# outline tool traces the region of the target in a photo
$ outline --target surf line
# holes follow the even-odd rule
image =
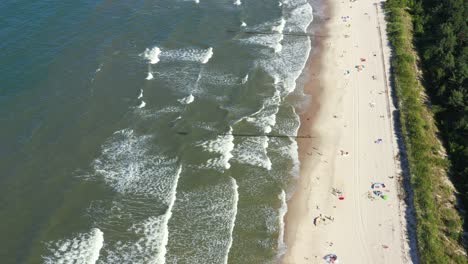
[[[308,139],[317,138],[309,135],[303,136],[297,135],[299,136],[285,135],[263,134],[253,134],[233,133],[220,133],[217,135],[222,136],[228,136],[247,137],[260,137],[279,138],[291,138]],[[175,133],[182,135],[187,135],[190,133],[188,132],[180,131]]]
[[[292,36],[307,37],[329,37],[326,35],[322,35],[310,33],[292,32],[287,32],[267,31],[245,31],[233,30],[229,29],[225,31],[231,33],[238,33],[253,34],[268,35],[272,35],[279,34]]]
[[[233,233],[235,225],[237,215],[239,198],[238,187],[239,187],[236,180],[232,177],[230,178],[231,182],[234,193],[232,201],[233,205],[232,217],[230,225],[230,235],[228,243],[224,260],[224,264],[228,264],[229,254],[233,241]]]
[[[157,254],[155,258],[156,262],[156,263],[160,263],[164,264],[166,262],[166,258],[167,248],[169,236],[169,227],[168,225],[170,220],[172,216],[172,210],[174,206],[176,200],[178,183],[179,181],[182,170],[182,166],[180,165],[179,165],[171,190],[171,196],[169,197],[169,201],[168,208],[164,216],[163,221],[162,223],[164,228],[163,230],[162,239],[159,252]]]

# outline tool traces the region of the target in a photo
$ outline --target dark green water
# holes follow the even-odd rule
[[[282,234],[286,192],[298,167],[297,146],[294,139],[266,135],[296,135],[299,122],[290,95],[294,93],[300,95],[301,87],[296,88],[296,81],[302,72],[310,50],[310,40],[307,36],[282,34],[305,32],[312,19],[312,8],[306,0],[243,0],[239,3],[229,0],[145,0],[135,1],[8,0],[0,2],[0,60],[2,64],[0,75],[0,263],[273,263],[284,249]],[[242,32],[266,32],[270,34],[251,34]]]

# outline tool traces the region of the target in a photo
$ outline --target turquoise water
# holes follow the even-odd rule
[[[299,123],[291,95],[301,96],[302,87],[296,85],[311,49],[309,36],[298,34],[306,31],[314,16],[308,0],[221,0],[59,1],[7,1],[0,2],[0,58],[2,62],[0,94],[0,232],[0,257],[3,263],[273,263],[284,250],[283,237],[283,217],[286,210],[286,194],[298,169],[297,144],[293,138],[270,135],[296,135]]]

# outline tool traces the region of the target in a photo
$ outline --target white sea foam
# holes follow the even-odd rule
[[[136,194],[148,197],[156,197],[162,200],[166,199],[166,194],[170,190],[172,182],[167,179],[164,175],[173,175],[176,160],[167,158],[153,153],[149,155],[148,150],[153,137],[144,135],[137,136],[134,131],[130,129],[124,129],[115,133],[102,147],[102,153],[100,157],[94,161],[93,167],[97,175],[103,178],[106,183],[119,193],[136,195]]]
[[[171,50],[169,49],[165,49],[161,50],[158,58],[162,61],[177,61],[198,62],[204,64],[208,62],[211,58],[213,54],[213,48],[209,47],[211,48],[206,49],[194,48],[189,48],[175,49]]]
[[[46,264],[67,263],[72,263],[95,264],[99,257],[99,255],[104,243],[104,235],[102,231],[97,228],[93,228],[90,232],[78,234],[77,236],[72,239],[66,239],[51,243],[48,244],[51,255],[43,257]]]
[[[249,78],[249,74],[247,74],[243,77],[245,78],[242,78],[242,84],[248,83],[247,82]]]
[[[152,73],[150,72],[148,72],[148,74],[146,78],[146,80],[152,80],[154,77]]]
[[[231,166],[231,164],[229,162],[232,157],[230,150],[226,150],[225,153],[221,153],[221,157],[213,158],[209,159],[206,163],[206,167],[209,168],[221,169],[221,170],[225,169],[229,169]],[[227,147],[226,149],[230,148],[231,147]]]
[[[272,31],[276,32],[281,33],[284,31],[285,23],[286,25],[286,20],[282,17],[280,20],[279,24],[275,26],[272,27]]]
[[[299,158],[297,141],[292,139],[289,139],[293,142],[290,145],[290,156],[293,160],[292,175],[297,176],[299,176],[300,164]],[[298,115],[296,114],[295,109],[294,107],[291,107],[294,114],[295,120],[295,127],[294,135],[297,135],[299,128],[300,124],[300,120]]]
[[[263,46],[271,48],[274,51],[278,43],[279,36],[276,34],[272,35],[262,34],[260,35],[250,35],[246,38],[243,38],[239,39],[240,42],[246,44],[259,46]]]
[[[175,178],[172,189],[171,188],[170,198],[167,211],[166,212],[163,219],[163,226],[161,243],[161,247],[156,256],[156,263],[165,263],[165,257],[167,250],[168,239],[169,233],[168,223],[170,219],[172,216],[172,211],[174,204],[176,200],[177,189],[178,183],[182,169],[180,166],[177,172]]]
[[[271,171],[272,164],[267,154],[268,143],[269,141],[268,137],[263,136],[261,137],[247,137],[237,144],[236,145],[233,151],[234,160],[243,164],[248,164],[266,169]]]
[[[199,0],[194,0],[195,3],[199,4]]]
[[[281,81],[279,77],[275,75],[274,77],[273,75],[274,80],[274,84],[275,86],[279,84]]]
[[[239,0],[235,0],[234,3],[234,5],[238,5],[238,6],[242,4],[243,3]]]
[[[200,86],[205,86],[207,85],[212,86],[214,85],[218,87],[218,89],[222,87],[230,88],[234,85],[240,84],[239,83],[239,76],[234,74],[228,74],[214,70],[209,69],[211,70],[204,70],[197,82]]]
[[[253,124],[263,130],[264,133],[269,133],[272,131],[272,127],[276,125],[276,115],[278,112],[279,108],[278,108],[281,101],[280,93],[279,90],[276,90],[272,97],[267,99],[263,104],[261,109],[253,114],[245,118],[245,120]]]
[[[147,218],[134,224],[127,230],[129,239],[128,241],[120,241],[110,244],[105,248],[106,256],[100,263],[145,263],[164,264],[166,260],[167,247],[169,235],[169,222],[173,214],[173,210],[177,195],[178,183],[182,170],[180,165],[173,174],[161,175],[153,175],[157,179],[152,185],[163,183],[159,195],[161,199],[159,203],[163,203],[166,207],[164,213],[160,215],[147,217]],[[146,204],[138,205],[136,209],[128,205],[122,209],[124,212],[131,211],[141,212],[144,211],[140,206],[147,207],[151,211],[151,206],[157,201],[152,201],[152,204]],[[130,218],[129,221],[135,221]],[[136,203],[130,202],[134,205]]]
[[[205,64],[210,60],[213,55],[213,49],[210,47],[207,51],[204,57],[201,62],[201,63]]]
[[[179,113],[183,111],[183,107],[180,105],[170,105],[159,109],[155,109],[153,108],[147,109],[143,108],[138,110],[138,115],[141,120],[145,120],[147,121],[154,122],[155,119],[159,119],[160,117],[164,116],[169,113]]]
[[[286,194],[284,190],[281,190],[281,194],[277,197],[279,198],[281,202],[281,206],[279,209],[278,217],[279,219],[279,227],[278,248],[278,255],[280,256],[284,254],[286,250],[286,245],[284,241],[284,231],[285,225],[284,218],[287,211],[288,210],[287,205],[286,198]]]
[[[232,212],[233,210],[232,217],[230,223],[229,233],[230,233],[229,239],[226,251],[224,263],[226,264],[228,263],[229,253],[232,245],[233,239],[233,232],[235,224],[237,213],[237,209],[239,197],[237,181],[233,178],[231,177],[232,190],[233,194],[232,205]]]
[[[158,63],[160,59],[159,59],[161,52],[161,51],[158,47],[154,47],[151,49],[147,48],[143,54],[143,56],[151,63],[149,64],[154,64]]]
[[[271,48],[276,53],[280,52],[282,48],[281,43],[284,37],[282,33],[286,22],[286,20],[282,17],[279,21],[271,22],[267,22],[263,24],[253,27],[253,30],[264,31],[272,31],[280,34],[272,34],[250,35],[246,36],[246,38],[240,38],[239,41],[246,44],[265,46]],[[265,51],[260,51],[261,53],[265,53]]]
[[[137,107],[138,108],[144,108],[146,106],[146,102],[142,101],[141,102]]]
[[[173,205],[176,199],[176,190],[178,182],[178,178],[180,174],[180,170],[179,170],[173,183],[171,192],[168,197],[169,203],[166,212],[162,215],[149,217],[143,221],[132,225],[128,230],[133,236],[140,237],[136,240],[131,242],[122,242],[120,241],[109,247],[106,252],[108,257],[101,263],[145,263],[164,264],[166,261],[167,247],[169,234],[168,223],[172,216]]]
[[[312,7],[307,0],[294,0],[290,2],[288,1],[283,1],[285,11],[288,13],[287,21],[286,26],[286,31],[291,32],[298,32],[296,31],[306,32],[309,25],[313,19],[313,12]]]
[[[106,251],[108,257],[101,263],[146,263],[163,264],[166,252],[165,246],[166,246],[164,239],[165,235],[164,231],[165,223],[164,225],[167,213],[163,215],[150,217],[143,221],[143,222],[132,225],[128,231],[134,236],[139,237],[135,242],[122,242],[120,241],[116,243]]]
[[[278,42],[274,49],[275,53],[278,53],[282,51],[283,47],[281,43],[282,39],[283,39],[283,35],[281,35],[281,37]]]
[[[281,56],[268,56],[256,61],[256,65],[260,67],[270,74],[274,79],[274,83],[276,90],[274,99],[269,102],[265,102],[262,108],[257,112],[244,119],[262,129],[266,133],[271,132],[273,127],[276,127],[276,117],[281,99],[285,97],[296,88],[296,81],[304,68],[311,48],[309,38],[298,39],[296,38],[290,38],[284,39],[282,34],[278,34],[271,36],[249,36],[248,39],[240,40],[252,44],[262,45],[273,48],[276,53],[281,51]],[[263,30],[269,26],[275,31],[280,33],[284,31],[306,31],[307,27],[312,20],[311,6],[304,0],[295,0],[291,1],[282,1],[284,20],[276,21],[273,25],[267,23],[261,26],[259,30]],[[299,165],[297,144],[293,139],[287,147],[285,156],[291,158],[293,163],[292,174],[298,175]],[[296,135],[298,126],[291,129],[288,127],[287,131],[277,131],[281,134]],[[248,162],[246,158],[238,157],[238,153],[234,151],[235,160],[240,159],[244,162]],[[294,112],[296,119],[298,117]]]
[[[231,126],[229,132],[225,135],[218,135],[215,140],[210,140],[202,142],[198,142],[196,145],[203,147],[206,150],[210,152],[220,154],[220,157],[212,158],[208,160],[205,166],[209,168],[222,169],[229,169],[231,165],[230,165],[229,161],[233,156],[231,152],[234,148],[234,137],[232,134],[232,129]]]
[[[100,66],[95,70],[95,73],[97,73],[101,71],[103,64],[98,65]]]
[[[178,103],[179,102],[182,104],[189,104],[193,102],[194,100],[194,96],[191,94],[189,95],[188,96],[181,99],[178,99]]]
[[[274,48],[274,52],[276,53],[280,53],[283,49],[283,45],[281,43],[282,37],[278,42],[276,46]]]
[[[183,259],[183,263],[225,263],[229,251],[231,246],[231,239],[233,239],[233,231],[237,226],[237,205],[239,197],[234,179],[225,177],[219,177],[208,182],[193,182],[192,188],[186,188],[177,194],[177,203],[174,209],[174,217],[177,217],[178,225],[170,232],[171,245],[175,240],[178,249],[191,249],[177,251],[177,254],[168,254],[166,263],[180,263]],[[201,176],[202,174],[196,172],[193,176],[197,175]],[[230,261],[233,256],[230,256]]]
[[[258,60],[257,65],[267,71],[270,75],[279,80],[282,81],[276,85],[279,90],[280,88],[281,96],[284,97],[295,89],[296,85],[296,81],[301,74],[306,64],[309,53],[311,48],[309,38],[304,38],[303,41],[286,39],[282,41],[282,56],[277,56],[267,60]],[[304,52],[296,52],[299,50]]]
[[[140,89],[140,92],[137,98],[138,99],[144,98],[143,97],[143,89]]]
[[[120,211],[130,212],[130,217],[127,221],[135,222],[127,231],[129,235],[128,240],[110,243],[105,247],[106,257],[100,263],[150,263],[161,264],[165,263],[169,233],[168,224],[172,216],[173,209],[176,199],[178,183],[182,169],[175,159],[170,159],[153,152],[149,153],[149,144],[153,137],[149,136],[139,136],[129,129],[114,132],[114,136],[103,145],[102,155],[93,164],[96,172],[115,190],[122,194],[125,199],[134,199],[138,202],[138,197],[145,197],[149,203],[146,207],[157,206],[165,208],[164,213],[154,216],[150,216],[136,222],[131,216],[132,211],[141,212],[136,215],[141,219],[142,208],[134,209],[135,203],[130,201],[129,205],[124,205]],[[109,217],[113,217],[113,213],[108,213]]]
[[[248,25],[243,21],[241,21],[241,27],[245,27]]]
[[[295,112],[294,107],[290,106],[287,106],[287,110],[282,109],[282,113],[290,112],[287,114],[288,118],[283,118],[277,123],[275,127],[275,131],[279,134],[286,135],[297,135],[298,130],[300,125],[300,121],[298,116]],[[296,177],[299,175],[299,171],[300,165],[298,153],[298,146],[296,140],[288,137],[287,141],[284,139],[281,140],[282,143],[288,142],[288,145],[277,146],[275,149],[279,155],[286,158],[291,160],[292,162],[291,174]]]
[[[290,140],[292,141],[290,145],[289,151],[289,155],[293,162],[293,166],[291,170],[292,175],[297,177],[299,174],[300,163],[298,153],[298,146],[296,141],[294,140]]]
[[[269,133],[272,131],[272,127],[275,125],[276,121],[276,113],[272,113],[274,114],[266,115],[260,115],[252,117],[249,117],[245,118],[247,121],[252,123],[261,128],[262,128],[263,132],[265,133]]]
[[[275,26],[272,27],[272,31],[274,31],[280,33],[280,34],[277,40],[277,43],[274,49],[276,54],[282,51],[282,45],[281,43],[284,38],[284,35],[281,33],[283,33],[286,22],[286,20],[282,17],[279,23],[279,25]]]

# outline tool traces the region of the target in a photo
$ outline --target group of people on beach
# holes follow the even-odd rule
[[[378,196],[384,200],[388,197],[386,193],[390,191],[386,187],[385,183],[379,182],[371,183],[371,189],[369,193],[374,197],[371,198],[376,199]],[[321,213],[315,217],[313,222],[315,226],[322,225],[326,225],[334,222],[334,218],[331,216],[325,216]],[[365,57],[361,57],[359,63],[355,65],[356,72],[362,72],[366,70],[366,65],[369,59]],[[338,259],[337,255],[329,253],[323,257],[326,263],[338,263]],[[331,193],[340,200],[344,200],[344,195],[343,191],[333,187]],[[347,28],[351,28],[351,20],[350,16],[346,15],[347,16],[341,16],[340,18]],[[339,155],[345,157],[349,156],[351,152],[341,149],[339,151]],[[378,138],[374,140],[374,144],[383,144],[383,138]],[[344,73],[345,77],[351,75],[351,71],[349,69],[345,69]],[[369,104],[370,108],[376,108],[376,103],[372,100]],[[377,80],[377,76],[373,74],[369,74],[372,80]],[[330,248],[334,245],[332,241],[326,241],[327,244]],[[349,38],[351,37],[350,33],[345,33],[343,38]],[[377,57],[377,52],[372,52],[370,56]],[[343,58],[347,51],[343,50],[343,54],[339,55]],[[379,95],[386,94],[385,90],[378,93]],[[334,113],[333,118],[338,118],[340,117]],[[353,3],[357,0],[348,0]],[[384,115],[380,115],[380,118],[384,118]],[[388,249],[388,246],[383,247]],[[369,15],[367,12],[365,15]],[[355,47],[359,47],[356,44]],[[372,95],[373,91],[370,92]],[[316,207],[319,209],[319,206]]]

